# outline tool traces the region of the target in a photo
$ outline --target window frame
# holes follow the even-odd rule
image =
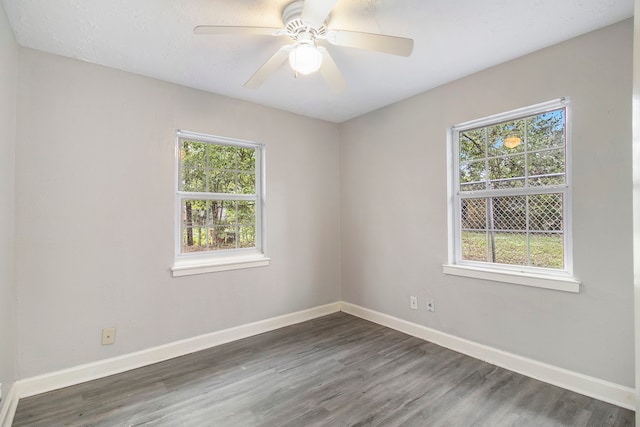
[[[569,99],[565,97],[454,125],[449,129],[447,137],[448,149],[448,211],[449,247],[448,264],[443,266],[443,272],[447,274],[571,292],[579,292],[579,282],[573,276],[573,267],[571,191],[571,111]],[[459,134],[468,130],[487,127],[509,121],[521,119],[557,110],[564,109],[565,113],[565,184],[559,185],[502,189],[491,189],[464,191],[464,197],[460,189],[460,157]],[[551,193],[561,193],[563,198],[563,245],[564,268],[557,269],[520,265],[512,265],[462,259],[461,230],[461,200],[467,198],[483,198],[505,196],[525,196]]]
[[[177,130],[175,146],[175,172],[174,179],[175,193],[174,207],[175,211],[174,228],[174,262],[171,268],[173,277],[264,266],[268,265],[270,260],[266,253],[266,213],[265,209],[266,195],[266,177],[265,170],[266,160],[264,144],[243,140],[181,130]],[[240,248],[188,253],[182,253],[182,202],[189,199],[208,200],[225,200],[254,201],[256,212],[255,217],[256,237],[255,248]],[[256,149],[255,169],[256,189],[255,194],[242,194],[182,191],[180,187],[182,163],[181,154],[183,140],[192,140],[205,143],[244,148]]]

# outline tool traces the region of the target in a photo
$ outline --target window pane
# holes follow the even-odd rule
[[[546,194],[529,196],[529,216],[530,225],[529,227],[531,231],[550,231],[561,232],[563,229],[563,198],[561,193],[555,193],[551,194]]]
[[[207,231],[208,218],[207,213],[208,209],[206,201],[198,200],[185,200],[182,205],[182,252],[195,252],[208,250]]]
[[[460,161],[462,162],[485,157],[485,135],[484,128],[480,129],[470,130],[459,133]]]
[[[207,227],[188,227],[183,229],[182,250],[183,253],[197,252],[209,250],[207,242]]]
[[[460,190],[465,191],[482,190],[486,189],[486,177],[485,160],[477,161],[460,164]]]
[[[255,247],[255,236],[256,232],[255,230],[255,226],[251,225],[252,226],[240,226],[238,230],[239,244],[237,245],[241,248],[250,248]]]
[[[531,233],[530,238],[530,261],[532,266],[548,268],[560,269],[564,268],[563,262],[564,256],[564,242],[562,233]]]
[[[486,203],[486,199],[482,198],[476,199],[461,199],[461,224],[462,230],[487,230],[486,210],[487,212]]]
[[[206,169],[206,152],[209,144],[201,142],[193,141],[183,140],[181,154],[181,160],[183,165],[187,167],[202,169]]]
[[[462,245],[462,259],[472,261],[488,261],[487,254],[488,254],[487,247],[487,232],[462,231],[461,235]]]
[[[210,224],[217,225],[230,225],[234,223],[234,219],[228,214],[231,209],[232,213],[235,209],[235,201],[221,200],[217,200],[215,201],[210,201],[210,212],[211,220]]]
[[[527,243],[526,222],[524,215],[526,211],[526,199],[523,195],[513,197],[501,197],[482,199],[464,199],[461,206],[462,218],[462,231],[461,235],[462,255],[462,260],[484,261],[518,265],[527,265]],[[494,216],[490,215],[492,207]],[[493,220],[493,229],[491,226]],[[483,229],[487,231],[479,231]]]
[[[239,173],[237,175],[237,183],[236,192],[243,194],[256,194],[256,189],[255,174]]]
[[[182,253],[228,249],[236,249],[236,241],[240,247],[256,247],[255,237],[256,203],[252,201],[206,200],[184,200],[182,207]]]
[[[195,192],[206,191],[206,144],[198,142],[185,140],[182,144],[181,155],[181,191],[193,191]]]
[[[255,172],[256,150],[251,148],[238,148],[237,150],[238,162],[237,169],[243,171]]]
[[[200,169],[188,167],[183,167],[181,170],[181,191],[202,192],[206,191],[206,173],[204,169]]]
[[[208,144],[208,165],[211,169],[234,170],[236,167],[236,147],[223,145],[212,144]]]
[[[183,201],[182,210],[183,227],[196,226],[206,226],[208,222],[207,219],[207,208],[206,201],[198,200],[187,200]]]
[[[237,209],[235,212],[238,224],[249,225],[255,224],[255,217],[256,213],[255,208],[255,202],[247,201],[238,201],[237,204]]]
[[[490,231],[490,259],[493,260],[493,252],[495,249],[495,258],[494,262],[503,264],[516,265],[528,265],[527,254],[527,233],[522,233],[500,232],[496,231],[493,235]]]
[[[487,127],[488,137],[488,157],[501,156],[522,152],[524,151],[524,144],[522,144],[524,137],[524,119],[501,123]]]
[[[491,188],[494,189],[509,188],[524,187],[525,183],[525,159],[524,155],[519,155],[517,156],[513,156],[489,159],[488,161],[489,167],[489,173]]]
[[[228,172],[217,170],[213,170],[210,175],[208,191],[216,193],[235,193],[236,186],[235,181],[236,177],[234,172]]]
[[[462,214],[461,221],[462,233],[461,231],[462,259],[476,261],[487,261],[487,223],[486,216],[487,206],[486,199],[482,198],[477,198],[473,199],[461,199],[461,210]]]
[[[557,110],[527,118],[527,150],[531,151],[553,147],[560,147],[565,145],[565,109]]]
[[[565,183],[565,150],[563,148],[530,153],[528,154],[529,184],[532,186],[556,185]]]
[[[536,195],[464,199],[461,200],[461,242],[462,260],[483,261],[514,265],[528,265],[539,267],[560,269],[564,267],[563,228],[563,197],[562,193]],[[527,225],[527,211],[529,216],[529,222]]]
[[[235,228],[232,224],[231,226],[213,226],[210,230],[211,249],[217,250],[226,249],[236,249],[236,243]]]
[[[493,229],[501,231],[526,231],[527,227],[526,220],[526,196],[511,196],[509,197],[498,197],[488,198],[489,208],[489,229]]]

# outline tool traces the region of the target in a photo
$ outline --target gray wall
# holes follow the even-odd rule
[[[19,299],[20,377],[28,377],[333,302],[340,299],[338,141],[336,125],[32,50],[21,49],[16,158],[16,207],[17,217],[16,271]],[[267,164],[267,208],[268,250],[273,262],[267,267],[175,278],[170,277],[174,244],[174,160],[175,132],[177,128],[266,143]],[[116,345],[100,346],[101,328],[117,326]]]
[[[627,386],[634,386],[632,252],[631,155],[632,21],[629,20],[486,70],[340,125],[341,220],[342,234],[342,294],[343,300],[503,350]],[[574,294],[444,275],[441,266],[447,262],[447,129],[454,124],[565,96],[572,99],[574,271],[582,285],[579,294]],[[409,310],[409,295],[418,295],[422,310]],[[424,298],[435,298],[435,314],[424,310]]]
[[[14,179],[15,169],[14,165],[16,121],[16,94],[18,79],[18,69],[19,51],[6,17],[2,3],[0,3],[0,201],[0,361],[0,383],[2,383],[2,394],[6,395],[11,384],[16,378],[16,346],[17,342],[14,268],[14,252],[15,196]]]
[[[0,354],[0,379],[4,382],[70,367],[342,299],[517,354],[633,387],[633,305],[632,301],[630,112],[632,23],[627,21],[484,71],[339,126],[31,50],[20,49],[17,138],[14,142],[17,49],[7,25],[0,25],[0,161],[2,208],[0,257],[0,339],[9,343]],[[441,265],[447,261],[446,130],[449,125],[563,96],[570,96],[573,104],[573,148],[575,273],[583,284],[578,295],[442,275]],[[176,278],[169,276],[173,253],[174,132],[176,128],[258,141],[267,144],[268,242],[272,263],[269,267]],[[16,312],[12,270],[14,221],[18,238],[15,248],[15,280],[18,294],[19,372],[15,373]],[[408,295],[435,298],[436,313],[409,310]],[[116,345],[100,346],[100,330],[108,325],[118,327]],[[13,186],[14,146],[16,181]]]

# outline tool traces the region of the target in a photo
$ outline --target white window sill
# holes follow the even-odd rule
[[[443,265],[443,273],[446,274],[508,283],[554,290],[576,293],[579,293],[579,288],[580,282],[570,277],[542,275],[515,271],[500,271],[469,266],[453,265]]]
[[[171,269],[174,277],[225,271],[232,270],[268,266],[271,259],[261,254],[246,256],[240,256],[221,258],[177,259]]]

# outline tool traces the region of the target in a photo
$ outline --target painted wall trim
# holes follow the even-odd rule
[[[478,359],[553,385],[557,386],[609,403],[631,410],[635,410],[635,390],[631,388],[544,363],[484,345],[417,324],[346,302],[342,302],[341,311],[425,340]]]
[[[16,382],[18,398],[23,398],[123,372],[217,346],[223,344],[274,330],[340,311],[341,304],[338,302],[325,305],[247,324],[178,341],[144,350],[86,364],[33,377],[22,379]]]
[[[6,396],[3,396],[2,402],[2,406],[0,410],[0,427],[11,427],[16,409],[18,404],[19,398],[17,391],[17,386],[15,382],[11,386]]]
[[[144,350],[16,381],[10,389],[0,412],[0,427],[10,427],[18,404],[19,399],[116,374],[166,360],[295,324],[340,311],[434,343],[484,361],[557,386],[628,409],[635,410],[635,393],[634,389],[516,355],[369,309],[345,302],[336,302],[207,334]]]
[[[445,274],[508,283],[519,285],[536,287],[546,289],[562,291],[574,293],[579,293],[580,287],[580,282],[570,277],[543,275],[539,275],[515,271],[500,270],[461,265],[450,264],[448,265],[443,265],[443,273]]]

